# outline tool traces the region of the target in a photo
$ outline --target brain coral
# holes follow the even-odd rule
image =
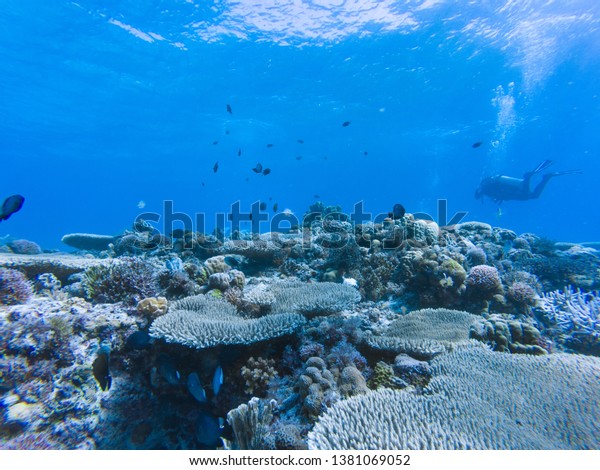
[[[470,327],[477,321],[479,317],[464,311],[445,309],[422,309],[410,313],[401,317],[390,324],[382,336],[368,335],[365,339],[368,345],[376,349],[391,351],[397,353],[405,353],[421,357],[432,357],[445,351],[458,343],[468,341]]]
[[[149,331],[151,336],[155,338],[161,338],[168,342],[181,344],[186,346],[200,349],[219,345],[248,344],[288,334],[304,323],[305,319],[301,315],[287,313],[281,314],[268,315],[258,318],[247,319],[240,316],[233,305],[213,296],[198,295],[174,302],[168,313],[156,319],[152,324]]]
[[[582,355],[556,354],[544,356],[513,355],[491,351],[484,347],[472,344],[462,346],[433,360],[432,365],[434,376],[422,395],[407,392],[384,389],[338,402],[322,416],[308,436],[309,449],[448,449],[599,449],[600,443],[597,424],[600,420],[600,359]]]

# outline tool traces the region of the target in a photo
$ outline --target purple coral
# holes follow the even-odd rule
[[[527,308],[536,304],[537,294],[533,288],[529,285],[523,282],[516,282],[510,286],[507,292],[506,297],[510,301],[522,310],[527,310]]]
[[[473,296],[485,299],[489,299],[502,291],[502,285],[498,271],[495,267],[484,265],[479,265],[471,268],[466,280],[467,287]]]
[[[19,271],[11,269],[0,268],[0,304],[5,305],[13,305],[26,303],[32,295],[32,288],[24,274]]]

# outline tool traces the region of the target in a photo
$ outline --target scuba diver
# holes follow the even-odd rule
[[[493,201],[499,204],[503,201],[508,200],[526,200],[538,198],[549,181],[556,176],[582,173],[582,170],[572,170],[557,172],[546,173],[542,175],[542,179],[532,191],[530,187],[530,183],[533,176],[544,170],[554,163],[550,160],[543,160],[533,171],[525,173],[522,178],[518,178],[501,175],[497,175],[484,178],[481,182],[475,193],[475,199],[482,199],[485,195]]]

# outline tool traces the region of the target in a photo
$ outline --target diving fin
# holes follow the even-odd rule
[[[554,172],[547,174],[550,176],[556,176],[574,174],[582,174],[583,172],[582,170],[578,169],[576,170],[568,170],[564,171]]]
[[[538,173],[542,171],[551,166],[554,162],[550,160],[543,160],[531,173],[533,174]]]

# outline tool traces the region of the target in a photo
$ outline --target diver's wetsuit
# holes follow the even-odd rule
[[[541,180],[533,190],[530,189],[531,178],[536,174],[550,166],[553,162],[549,160],[545,160],[533,171],[525,173],[522,178],[517,178],[500,175],[484,178],[481,182],[479,187],[476,191],[475,196],[478,199],[487,196],[495,202],[500,203],[505,200],[526,200],[538,198],[552,177],[567,174],[580,173],[580,170],[574,170],[559,172],[547,173],[543,175]]]

